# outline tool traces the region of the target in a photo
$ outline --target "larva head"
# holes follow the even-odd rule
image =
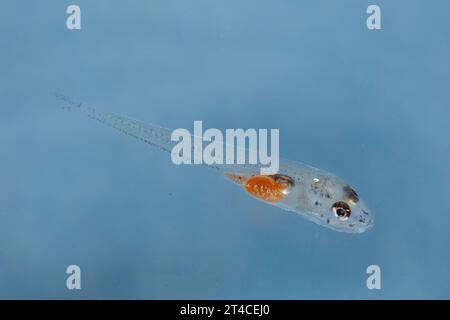
[[[354,189],[337,177],[330,176],[314,177],[310,184],[310,189],[308,193],[309,210],[315,213],[315,220],[319,219],[321,224],[337,231],[352,233],[361,233],[369,229],[373,226],[374,220],[370,212]]]

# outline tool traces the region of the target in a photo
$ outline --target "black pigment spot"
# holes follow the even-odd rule
[[[348,200],[354,203],[357,203],[359,201],[359,197],[355,190],[354,190],[348,185],[347,185],[343,187],[345,193],[347,194]]]

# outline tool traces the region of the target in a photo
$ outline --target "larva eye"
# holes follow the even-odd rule
[[[351,210],[350,206],[346,203],[342,201],[338,201],[332,205],[332,208],[333,212],[338,219],[343,221],[347,220],[350,216],[351,212]]]

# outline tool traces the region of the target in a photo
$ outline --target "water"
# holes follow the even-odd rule
[[[66,1],[33,2],[2,0],[0,4],[0,160],[0,298],[125,298],[148,299],[173,298],[269,298],[278,299],[341,298],[345,299],[414,298],[450,298],[449,263],[450,125],[449,121],[450,29],[447,22],[450,5],[447,1],[375,1],[382,9],[382,31],[368,31],[365,25],[367,1],[206,1],[75,1],[82,9],[82,30],[66,30]],[[340,234],[252,199],[212,171],[199,166],[173,166],[168,155],[82,117],[63,112],[53,92],[61,92],[98,107],[169,127],[192,128],[193,120],[201,120],[207,128],[280,128],[280,155],[333,172],[353,184],[376,217],[375,228],[361,235]],[[73,263],[82,269],[82,290],[66,289],[66,268]],[[366,267],[373,264],[381,266],[382,290],[366,289]]]

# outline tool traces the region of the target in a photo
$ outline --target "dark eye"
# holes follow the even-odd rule
[[[346,203],[342,201],[338,201],[332,205],[332,209],[336,217],[343,221],[347,220],[350,216],[351,212],[351,210],[350,206]]]

